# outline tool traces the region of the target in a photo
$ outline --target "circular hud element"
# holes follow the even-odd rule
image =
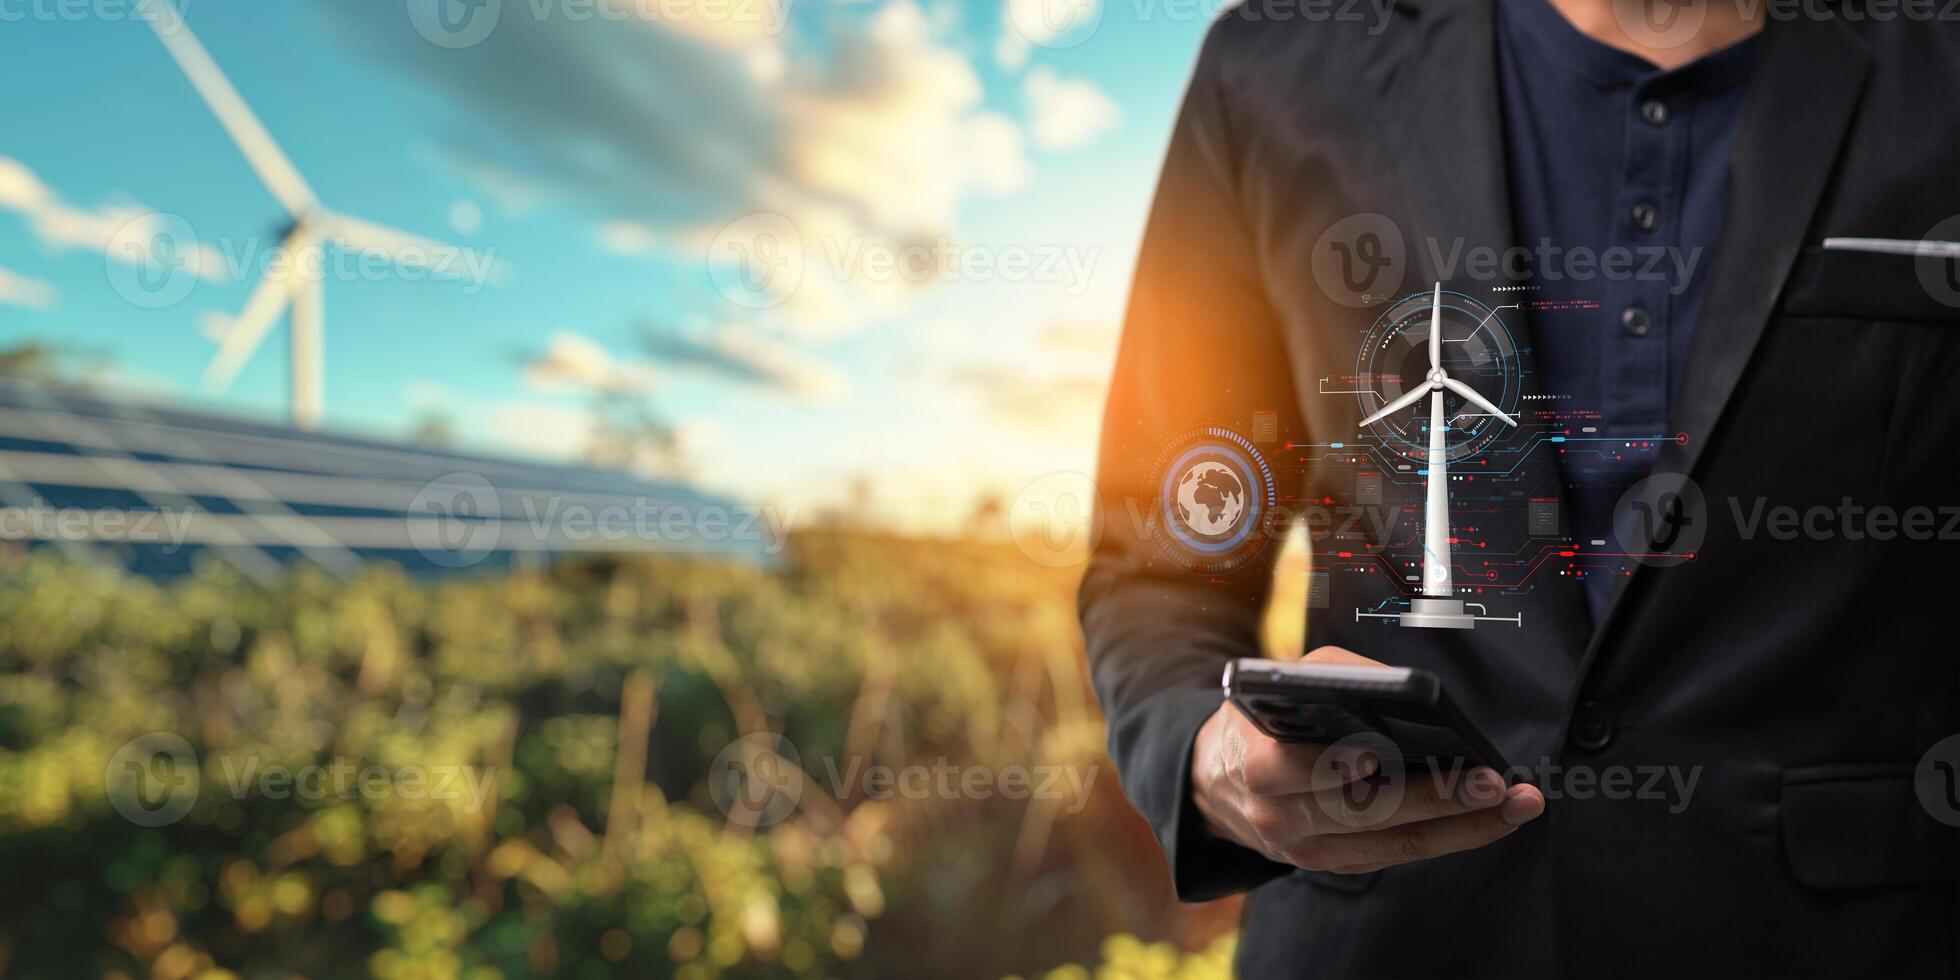
[[[1494,309],[1465,294],[1443,291],[1441,297],[1443,367],[1452,379],[1465,383],[1506,413],[1516,416],[1522,393],[1519,353],[1509,329]],[[1432,307],[1431,292],[1413,293],[1389,305],[1368,329],[1356,366],[1360,418],[1365,418],[1412,389],[1425,385],[1430,370],[1428,344]],[[1452,392],[1445,391],[1444,410],[1447,423],[1447,461],[1452,462],[1478,455],[1511,429],[1503,421],[1485,413]],[[1428,451],[1429,399],[1422,399],[1405,411],[1388,416],[1368,428],[1388,445],[1421,459]]]
[[[1214,573],[1235,570],[1260,552],[1270,535],[1270,510],[1275,497],[1273,472],[1248,438],[1222,427],[1204,427],[1187,432],[1171,442],[1157,458],[1152,485],[1157,486],[1156,517],[1151,530],[1160,548],[1173,560],[1198,573]]]

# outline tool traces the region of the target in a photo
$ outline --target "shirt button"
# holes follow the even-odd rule
[[[1647,99],[1640,104],[1639,111],[1642,119],[1652,125],[1658,127],[1665,126],[1670,118],[1670,111],[1666,103],[1658,99]]]
[[[1634,337],[1644,337],[1651,331],[1652,317],[1645,307],[1637,303],[1626,306],[1620,313],[1620,324],[1625,332]]]
[[[1587,701],[1579,707],[1573,718],[1570,736],[1575,745],[1589,751],[1597,751],[1606,747],[1612,740],[1614,733],[1614,725],[1611,715],[1602,703]]]
[[[1631,218],[1636,228],[1641,231],[1652,231],[1658,223],[1658,209],[1652,202],[1642,201],[1635,204],[1631,210]]]

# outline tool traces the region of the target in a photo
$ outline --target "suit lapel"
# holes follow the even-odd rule
[[[1835,20],[1772,20],[1766,25],[1732,157],[1722,231],[1672,416],[1675,431],[1687,435],[1687,443],[1666,445],[1657,455],[1654,472],[1690,475],[1729,407],[1734,391],[1761,338],[1826,187],[1862,91],[1870,56],[1867,46]],[[1592,662],[1616,618],[1624,615],[1632,585],[1655,573],[1638,565],[1631,576],[1621,580],[1588,649],[1587,664]]]
[[[1492,2],[1440,3],[1431,1],[1415,5],[1417,43],[1401,45],[1388,93],[1392,139],[1389,149],[1410,213],[1412,288],[1426,291],[1433,280],[1472,294],[1493,283],[1472,281],[1463,268],[1465,259],[1479,249],[1504,250],[1512,245],[1513,230],[1497,74]]]
[[[1446,3],[1439,0],[1404,0],[1396,12],[1413,15],[1415,23],[1400,25],[1417,39],[1401,46],[1387,86],[1389,153],[1408,212],[1407,237],[1414,288],[1425,289],[1433,280],[1500,306],[1488,287],[1509,283],[1509,279],[1474,279],[1464,268],[1469,255],[1484,253],[1502,255],[1515,244],[1502,106],[1499,87],[1493,1]],[[1527,618],[1527,630],[1549,629],[1568,659],[1583,651],[1592,626],[1582,593],[1575,589],[1541,587],[1515,601],[1543,617],[1542,625]],[[1522,354],[1522,390],[1529,395],[1543,393],[1534,362],[1531,325],[1520,309],[1501,312]],[[1564,484],[1556,462],[1541,446],[1520,462],[1528,485],[1551,485],[1564,505]]]

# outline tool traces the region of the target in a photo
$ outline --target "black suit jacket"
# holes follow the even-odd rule
[[[1308,640],[1435,671],[1513,763],[1703,767],[1690,803],[1566,798],[1493,847],[1352,878],[1296,870],[1207,838],[1187,796],[1190,742],[1217,704],[1224,660],[1257,654],[1256,622],[1271,577],[1265,566],[1204,580],[1165,560],[1123,508],[1153,498],[1148,464],[1174,432],[1278,408],[1284,439],[1325,444],[1358,432],[1351,404],[1319,396],[1320,379],[1353,373],[1358,335],[1375,312],[1342,303],[1313,273],[1315,243],[1342,217],[1373,212],[1394,221],[1407,244],[1398,291],[1427,290],[1432,279],[1487,296],[1491,282],[1439,267],[1427,243],[1509,246],[1510,213],[1489,0],[1401,0],[1387,26],[1264,16],[1273,6],[1247,3],[1212,27],[1178,118],[1140,255],[1105,424],[1100,471],[1104,532],[1080,591],[1092,672],[1126,792],[1155,828],[1187,900],[1250,889],[1237,965],[1246,976],[1954,975],[1960,968],[1960,832],[1934,822],[1913,794],[1913,766],[1933,743],[1960,730],[1960,649],[1951,632],[1960,540],[1774,539],[1736,519],[1754,506],[1949,507],[1960,504],[1960,315],[1920,282],[1914,258],[1821,249],[1827,236],[1960,239],[1960,181],[1960,34],[1948,24],[1805,19],[1767,25],[1731,165],[1727,210],[1672,427],[1688,436],[1658,453],[1656,472],[1689,474],[1705,494],[1705,538],[1692,564],[1639,568],[1619,582],[1609,616],[1595,628],[1573,583],[1546,584],[1505,600],[1528,624],[1464,631],[1398,629],[1347,614],[1405,594],[1388,575],[1331,575],[1329,607],[1308,617]],[[1602,738],[1574,739],[1575,716]],[[1548,450],[1523,465],[1556,467]]]

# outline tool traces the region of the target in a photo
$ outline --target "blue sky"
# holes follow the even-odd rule
[[[1138,238],[1171,120],[1210,10],[1149,0],[1011,0],[1017,4],[707,0],[507,0],[484,42],[452,50],[418,33],[413,18],[448,0],[188,1],[187,22],[329,208],[493,257],[498,274],[488,282],[331,274],[325,283],[327,426],[397,436],[428,410],[448,417],[465,446],[535,455],[576,455],[592,390],[610,387],[644,397],[678,427],[695,478],[745,496],[814,507],[837,499],[854,475],[876,475],[880,496],[905,523],[927,526],[961,514],[976,492],[1006,492],[1048,471],[1090,468],[1096,410]],[[241,311],[287,218],[150,30],[117,1],[0,0],[0,236],[0,340],[46,339],[104,367],[101,381],[230,412],[278,418],[286,409],[286,331],[279,326],[225,392],[198,383],[228,317]],[[129,302],[113,285],[131,271],[104,253],[104,232],[153,213],[178,216],[215,262],[180,301],[159,307]],[[730,293],[755,228],[787,220],[803,263],[792,290]],[[874,264],[878,256],[950,256],[964,264],[896,280]],[[1040,7],[1094,27],[1042,37]],[[1026,258],[1027,272],[988,271]]]

